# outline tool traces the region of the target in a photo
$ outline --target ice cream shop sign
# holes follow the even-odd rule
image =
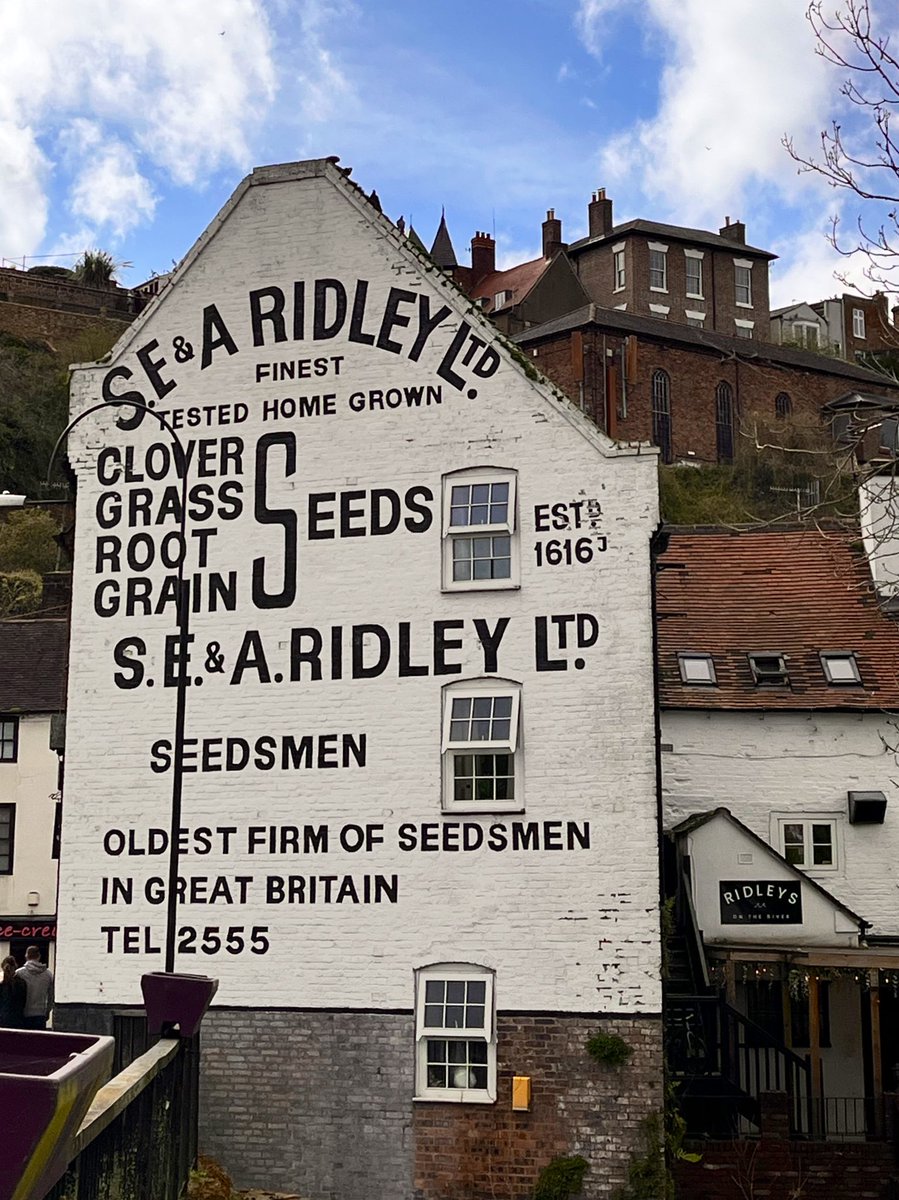
[[[797,881],[773,880],[734,880],[719,882],[721,925],[750,924],[802,924],[802,909],[801,884]]]

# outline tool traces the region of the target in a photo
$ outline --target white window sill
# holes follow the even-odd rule
[[[653,292],[668,294],[668,287],[659,287],[650,285],[649,290]]]
[[[444,584],[441,589],[441,593],[497,591],[520,590],[520,582],[506,581],[488,580],[490,581],[464,581]]]
[[[685,296],[689,299],[697,299],[704,300],[704,295],[701,293],[692,293],[688,291]]]
[[[438,1094],[426,1094],[413,1096],[413,1101],[417,1103],[457,1103],[491,1105],[496,1104],[496,1097],[486,1092],[454,1090]]]
[[[740,308],[751,309],[755,306],[750,302],[735,301],[735,306]]]
[[[509,815],[524,814],[526,810],[525,806],[520,803],[507,807],[499,805],[464,804],[449,802],[442,806],[441,811],[442,815],[460,816],[458,815],[478,816]],[[467,751],[463,749],[460,753],[469,753],[476,754],[482,752],[475,750]],[[494,753],[494,751],[487,751],[483,753]]]
[[[614,288],[613,290],[613,294],[622,292],[626,290],[626,285],[622,285]]]

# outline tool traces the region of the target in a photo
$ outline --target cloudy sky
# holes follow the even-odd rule
[[[503,266],[537,256],[545,210],[554,207],[567,241],[584,235],[590,192],[603,185],[613,199],[616,222],[640,217],[717,230],[726,215],[746,222],[749,242],[780,254],[772,272],[772,306],[834,294],[837,258],[824,239],[832,214],[852,226],[858,209],[812,176],[799,174],[780,143],[785,133],[810,150],[830,118],[840,116],[839,75],[816,55],[803,0],[163,0],[41,0],[39,20],[30,0],[4,0],[0,8],[0,255],[6,263],[71,262],[85,248],[102,247],[129,264],[120,279],[133,285],[180,260],[246,172],[256,165],[337,154],[363,188],[376,188],[389,217],[405,216],[429,245],[444,206],[460,262],[476,229],[494,232]]]

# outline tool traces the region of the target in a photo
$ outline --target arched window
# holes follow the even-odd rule
[[[672,461],[671,415],[670,400],[670,377],[664,370],[659,369],[654,372],[652,378],[652,442],[660,448],[663,462],[668,463]]]
[[[716,388],[716,428],[717,458],[719,463],[732,463],[734,455],[734,414],[733,391],[730,385],[725,381],[720,381]]]
[[[784,392],[780,392],[775,398],[775,415],[777,419],[786,420],[792,415],[792,402],[790,396]]]

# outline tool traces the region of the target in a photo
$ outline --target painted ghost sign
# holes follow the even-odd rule
[[[468,960],[506,969],[506,996],[536,1008],[654,1010],[659,1008],[648,540],[656,519],[654,459],[609,445],[578,412],[533,381],[469,305],[328,162],[256,171],[106,363],[75,371],[73,415],[100,404],[70,435],[70,456],[79,481],[60,920],[59,992],[64,1002],[133,1003],[140,973],[158,968],[171,932],[178,969],[219,975],[219,1003],[409,1007],[412,970],[425,962]],[[167,874],[174,836],[178,857],[175,881]],[[182,814],[172,830],[173,794]]]

